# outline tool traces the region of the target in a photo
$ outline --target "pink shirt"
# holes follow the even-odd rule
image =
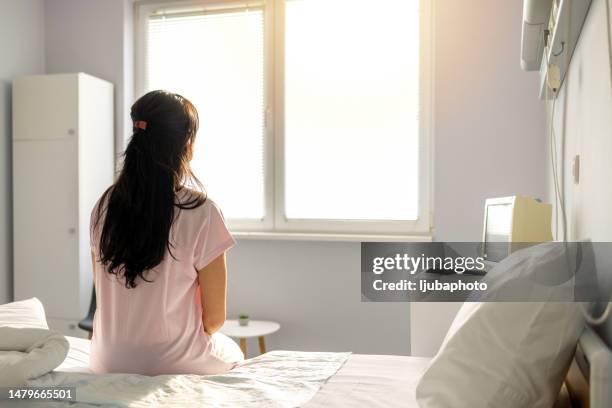
[[[97,261],[95,283],[97,298],[97,308],[94,320],[94,333],[91,346],[90,367],[95,373],[136,373],[150,375],[187,373],[192,374],[214,374],[228,371],[233,365],[216,357],[214,337],[210,337],[203,329],[201,299],[197,272],[236,243],[227,228],[219,208],[208,198],[200,207],[188,210],[175,209],[175,219],[170,234],[174,258],[168,254],[158,266],[148,271],[145,276],[151,283],[137,279],[137,288],[127,289],[123,281],[108,273],[105,267]],[[91,230],[92,250],[99,260],[99,239],[103,223],[103,219]]]

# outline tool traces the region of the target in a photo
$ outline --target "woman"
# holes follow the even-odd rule
[[[198,126],[198,114],[193,104],[179,95],[163,91],[153,91],[143,96],[132,106],[133,134],[124,154],[123,168],[117,180],[102,196],[92,211],[91,224],[91,243],[97,301],[89,367],[96,373],[119,372],[151,375],[166,374],[219,374],[227,371],[244,357],[233,341],[217,332],[225,321],[226,305],[226,274],[225,253],[235,242],[227,229],[219,208],[201,192],[200,184],[189,167]]]

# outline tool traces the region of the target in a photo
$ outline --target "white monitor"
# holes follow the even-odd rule
[[[551,227],[552,211],[552,206],[528,197],[518,196],[504,197],[487,199],[485,204],[483,236],[483,256],[490,262],[499,262],[511,253],[521,248],[535,243],[551,241],[552,237]]]

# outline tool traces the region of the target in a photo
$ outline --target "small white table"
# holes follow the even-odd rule
[[[264,321],[252,320],[245,326],[240,326],[238,320],[227,320],[220,330],[220,332],[230,337],[239,339],[241,348],[246,359],[247,355],[247,346],[246,339],[249,338],[258,337],[260,352],[262,354],[266,352],[266,349],[264,336],[274,333],[280,329],[280,324],[272,321]]]

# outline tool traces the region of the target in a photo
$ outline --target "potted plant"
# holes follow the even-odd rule
[[[247,326],[249,322],[249,315],[245,314],[240,314],[239,317],[239,325],[242,326]]]

